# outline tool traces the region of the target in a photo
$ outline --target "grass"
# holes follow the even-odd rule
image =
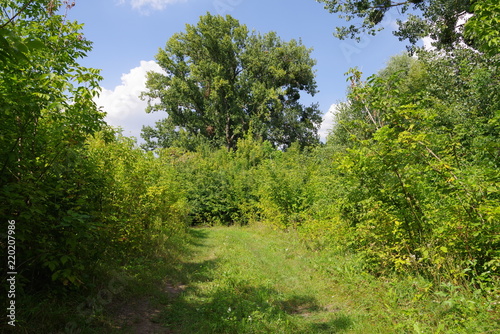
[[[306,251],[296,242],[282,234],[263,229],[237,228],[212,228],[198,231],[205,235],[205,241],[179,271],[180,275],[175,277],[176,283],[188,286],[180,296],[171,302],[162,314],[162,321],[180,333],[331,333],[348,330],[353,324],[352,320],[342,312],[325,277],[320,277],[311,264]]]
[[[434,287],[422,277],[374,277],[366,273],[362,261],[355,256],[326,250],[316,251],[307,249],[295,234],[275,231],[263,226],[256,225],[249,227],[220,227],[191,229],[188,243],[176,253],[165,259],[134,259],[118,273],[110,274],[84,296],[51,299],[44,295],[42,304],[31,301],[33,326],[25,326],[23,333],[110,333],[126,333],[147,332],[189,334],[262,333],[304,334],[339,333],[496,333],[500,330],[498,300],[453,286]],[[64,331],[64,324],[73,323],[78,330]],[[94,301],[88,308],[78,309],[82,301]],[[103,290],[112,291],[107,300]],[[98,304],[99,297],[110,302]]]
[[[196,229],[201,241],[171,276],[173,284],[187,287],[176,298],[163,301],[165,306],[160,316],[161,323],[176,333],[405,333],[493,333],[500,329],[498,308],[493,308],[484,298],[459,290],[435,293],[430,290],[430,284],[422,278],[414,277],[376,278],[364,272],[362,261],[351,255],[307,250],[293,233],[276,232],[262,226]]]

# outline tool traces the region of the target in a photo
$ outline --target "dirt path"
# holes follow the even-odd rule
[[[136,334],[167,334],[176,333],[172,330],[160,324],[161,320],[160,315],[165,305],[160,305],[151,301],[150,297],[142,297],[135,299],[131,299],[114,304],[111,311],[113,315],[113,326],[118,332]],[[185,290],[186,286],[182,285],[175,285],[167,281],[161,289],[167,299],[171,301],[177,298]]]

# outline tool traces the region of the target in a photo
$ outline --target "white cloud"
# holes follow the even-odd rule
[[[332,104],[330,107],[329,111],[323,115],[323,120],[320,128],[318,132],[320,137],[321,142],[326,142],[326,139],[329,133],[333,126],[335,113],[337,112],[337,104]]]
[[[106,118],[107,123],[113,126],[122,128],[125,136],[133,136],[140,140],[140,133],[143,125],[154,125],[155,121],[165,118],[166,114],[157,112],[150,114],[145,113],[147,102],[140,100],[139,95],[146,90],[146,73],[149,71],[163,72],[160,67],[155,61],[141,61],[140,66],[130,70],[130,72],[122,75],[121,80],[122,84],[117,86],[112,90],[103,88],[101,94],[95,101],[98,106],[102,106],[104,110],[107,114]]]
[[[143,13],[147,14],[152,10],[162,10],[166,8],[166,6],[173,3],[187,1],[185,0],[119,0],[119,4],[128,3],[133,7],[131,8],[138,10]]]
[[[422,40],[424,49],[430,51],[436,50],[436,48],[431,44],[437,41],[433,39],[429,36],[426,37],[423,37]]]

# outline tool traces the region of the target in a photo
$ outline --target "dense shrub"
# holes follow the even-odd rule
[[[421,54],[418,61],[404,56],[397,58],[379,75],[362,82],[358,73],[354,73],[348,102],[337,116],[337,122],[330,138],[337,160],[337,175],[344,186],[339,188],[337,205],[342,219],[349,223],[356,241],[354,245],[372,264],[372,270],[379,272],[392,268],[400,271],[413,270],[435,277],[443,276],[455,281],[465,278],[497,279],[499,262],[498,214],[499,150],[498,85],[498,67],[494,66],[496,60],[483,60],[472,52],[462,50],[450,57]],[[419,82],[431,83],[422,86]]]
[[[88,140],[89,157],[98,167],[103,179],[100,189],[99,198],[102,205],[98,214],[111,251],[120,253],[122,258],[127,255],[152,255],[163,252],[169,243],[169,238],[184,233],[187,226],[189,208],[187,204],[183,182],[179,179],[176,171],[167,159],[155,157],[152,152],[145,152],[135,146],[135,142],[129,138],[119,135],[111,140],[106,142],[105,135],[101,135]]]

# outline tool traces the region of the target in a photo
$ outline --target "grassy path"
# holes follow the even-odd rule
[[[176,333],[323,333],[357,332],[362,333],[387,333],[387,325],[379,318],[375,324],[369,317],[369,305],[373,299],[363,293],[363,286],[348,288],[349,272],[342,264],[335,265],[331,257],[327,260],[307,250],[292,237],[286,234],[253,227],[249,228],[222,228],[196,229],[197,242],[190,257],[171,275],[172,279],[167,285],[171,296],[164,301],[165,307],[158,321]],[[337,279],[323,269],[328,265],[345,279],[341,287]]]
[[[288,334],[355,333],[363,334],[390,333],[445,333],[449,334],[468,333],[497,333],[500,327],[497,310],[481,306],[481,299],[471,299],[455,290],[442,290],[438,293],[429,292],[429,283],[422,279],[412,277],[376,278],[365,273],[359,261],[347,255],[308,250],[297,241],[297,237],[291,234],[274,231],[264,227],[253,226],[247,228],[241,227],[199,228],[191,230],[192,238],[190,246],[183,251],[181,257],[167,266],[145,264],[143,287],[136,298],[128,301],[130,312],[121,315],[129,321],[117,327],[117,333],[239,334],[252,333]],[[162,285],[160,291],[152,292],[154,277],[168,278]]]

